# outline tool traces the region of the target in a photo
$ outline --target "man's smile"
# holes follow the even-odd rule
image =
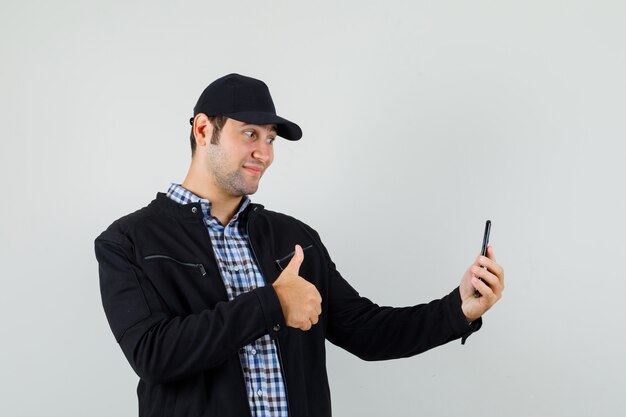
[[[243,165],[244,169],[256,176],[261,176],[266,168],[262,165],[258,164],[247,163]]]

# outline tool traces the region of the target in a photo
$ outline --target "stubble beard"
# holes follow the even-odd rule
[[[218,173],[216,170],[215,175],[215,179],[218,186],[224,191],[234,196],[252,195],[258,190],[258,182],[254,183],[247,183],[240,172]]]
[[[242,173],[238,169],[234,171],[229,171],[229,168],[225,162],[228,161],[228,155],[217,145],[212,144],[209,153],[209,158],[213,173],[216,185],[223,191],[230,195],[239,197],[241,196],[254,194],[258,190],[259,181],[247,182]]]

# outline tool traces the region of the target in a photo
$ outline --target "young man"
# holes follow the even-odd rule
[[[368,361],[406,357],[459,338],[466,338],[481,326],[481,317],[502,295],[504,274],[490,246],[487,257],[478,257],[463,275],[460,286],[441,299],[407,308],[380,307],[360,295],[340,275],[315,230],[293,218],[252,203],[247,196],[255,192],[264,173],[273,161],[273,143],[277,135],[289,140],[299,140],[303,134],[296,124],[277,116],[268,88],[262,81],[232,73],[211,83],[199,97],[191,124],[192,162],[183,184],[172,184],[167,193],[159,193],[149,205],[116,221],[95,240],[104,309],[115,338],[138,376],[139,416],[331,416],[330,396],[325,365],[325,339]],[[476,288],[483,297],[473,296]]]

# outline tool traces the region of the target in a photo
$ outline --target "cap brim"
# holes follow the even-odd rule
[[[236,112],[238,113],[224,114],[224,116],[246,123],[259,125],[272,124],[277,124],[277,135],[282,137],[288,140],[295,141],[299,140],[302,136],[302,129],[296,124],[272,113],[258,112]]]

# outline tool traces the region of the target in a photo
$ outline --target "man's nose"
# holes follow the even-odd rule
[[[252,154],[253,158],[262,161],[266,166],[271,158],[272,148],[271,150],[272,145],[267,143],[266,141],[258,141],[256,146]]]

